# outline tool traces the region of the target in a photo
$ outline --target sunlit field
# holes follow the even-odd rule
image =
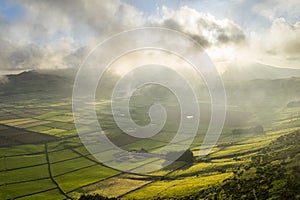
[[[164,199],[243,200],[300,200],[300,0],[264,0],[258,1],[244,0],[216,1],[163,0],[108,0],[63,0],[59,1],[21,0],[0,0],[0,200],[160,200]]]
[[[282,164],[283,169],[291,169],[299,164],[299,150],[298,143],[294,143],[293,146],[285,146],[284,141],[279,148],[275,144],[278,138],[287,137],[300,129],[300,109],[296,107],[290,108],[286,106],[280,107],[273,113],[273,117],[267,120],[265,124],[258,124],[264,127],[264,133],[247,131],[254,124],[252,119],[240,125],[232,125],[231,121],[235,119],[235,115],[230,117],[226,123],[218,142],[208,155],[202,158],[197,157],[203,138],[200,133],[206,128],[199,129],[200,136],[196,137],[191,148],[195,158],[193,163],[177,161],[166,168],[143,175],[132,175],[112,169],[102,164],[86,150],[78,137],[72,116],[70,99],[56,99],[46,104],[33,103],[27,107],[18,106],[19,99],[14,102],[5,102],[1,104],[0,134],[1,138],[0,165],[0,174],[1,178],[0,189],[2,199],[54,199],[78,198],[83,194],[98,194],[108,197],[116,197],[124,199],[184,198],[190,196],[197,197],[203,195],[214,187],[216,191],[234,177],[238,177],[242,170],[244,175],[253,171],[253,163],[256,158],[264,155],[274,148],[286,152],[286,158],[290,161],[282,160],[277,153],[269,152],[276,163],[287,163],[286,166]],[[99,115],[99,120],[103,125],[108,136],[126,150],[139,149],[143,148],[151,151],[166,145],[172,134],[174,127],[171,123],[159,134],[150,139],[128,140],[117,141],[122,133],[115,124],[108,120],[112,116],[109,111],[110,105],[109,101],[100,101],[97,106],[102,115]],[[280,183],[276,179],[271,184],[288,184],[284,178]],[[98,152],[105,157],[105,152]],[[140,118],[137,113],[133,117]],[[264,115],[264,110],[258,115]],[[237,128],[241,132],[234,132]],[[293,152],[288,150],[294,148]]]

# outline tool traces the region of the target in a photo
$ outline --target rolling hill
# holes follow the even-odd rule
[[[270,80],[277,79],[281,79],[295,77],[300,77],[300,69],[285,68],[281,68],[268,65],[266,65],[258,63],[251,63],[253,64],[243,65],[238,66],[234,65],[230,66],[223,74],[223,79],[227,81],[244,81],[258,79],[266,79]]]

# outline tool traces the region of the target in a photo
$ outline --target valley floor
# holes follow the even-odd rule
[[[18,105],[2,104],[0,112],[0,193],[1,199],[63,199],[78,198],[83,194],[98,194],[108,197],[118,197],[122,199],[194,198],[219,199],[237,198],[242,199],[280,198],[283,193],[290,198],[299,198],[299,191],[296,191],[299,184],[300,149],[299,144],[300,116],[300,108],[285,108],[279,111],[276,117],[270,124],[265,124],[265,134],[250,133],[239,135],[234,135],[229,128],[225,129],[218,143],[209,155],[190,164],[179,161],[162,170],[143,175],[135,175],[122,173],[101,164],[85,149],[77,136],[69,103],[48,103],[46,104]],[[156,139],[153,143],[139,141],[136,146],[149,146],[148,150],[155,149],[165,144],[165,140]],[[199,150],[199,144],[196,140],[191,149],[196,157]],[[123,144],[125,149],[131,145]],[[266,196],[262,196],[262,192],[267,192]]]

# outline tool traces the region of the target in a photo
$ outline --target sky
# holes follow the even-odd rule
[[[149,26],[169,28],[182,32],[199,42],[221,72],[233,66],[249,66],[258,63],[285,68],[300,68],[300,0],[294,0],[166,0],[91,0],[87,1],[79,0],[54,0],[50,1],[30,0],[0,0],[0,70],[4,71],[28,69],[46,69],[77,68],[92,48],[108,37],[125,30]]]

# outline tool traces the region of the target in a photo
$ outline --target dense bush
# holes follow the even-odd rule
[[[238,169],[234,170],[234,174],[231,178],[224,180],[221,184],[212,186],[203,190],[199,193],[188,196],[182,199],[300,199],[300,169],[299,165],[300,153],[300,131],[282,136],[263,149],[256,155],[251,158],[251,162]]]
[[[83,195],[78,199],[81,200],[116,200],[116,198],[110,198],[102,196],[98,194],[94,195],[86,194],[88,195]]]
[[[191,150],[187,150],[183,152],[172,152],[167,153],[166,158],[166,159],[171,160],[172,160],[176,159],[176,161],[183,161],[189,163],[193,163],[195,159],[193,155],[193,152]],[[177,154],[181,154],[182,153],[182,155],[178,158],[177,159],[175,158],[179,155]]]

